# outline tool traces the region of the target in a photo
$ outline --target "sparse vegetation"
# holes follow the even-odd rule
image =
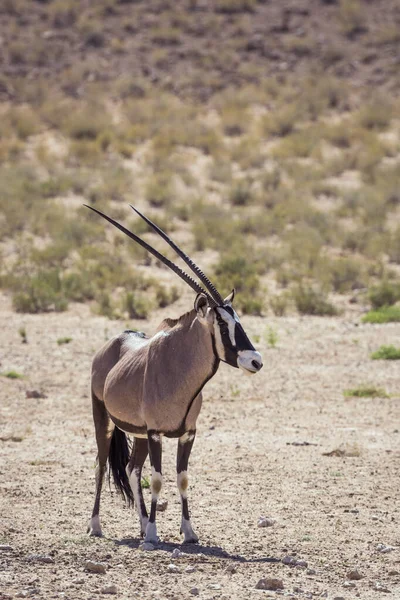
[[[361,385],[355,388],[345,390],[343,393],[345,397],[359,397],[359,398],[363,397],[374,398],[378,397],[383,398],[389,397],[388,396],[385,390],[381,388],[378,388],[372,385]]]
[[[371,359],[376,360],[400,360],[400,348],[396,348],[395,346],[391,345],[383,345],[376,351],[371,354]]]
[[[73,340],[71,339],[73,338],[65,336],[67,337],[62,337],[57,339],[57,344],[59,345],[63,345],[68,344]]]
[[[365,288],[372,307],[380,310],[392,305],[391,319],[400,295],[387,263],[400,261],[400,233],[394,225],[400,200],[397,161],[400,145],[395,122],[400,110],[395,95],[383,90],[363,93],[363,88],[349,88],[345,76],[335,76],[335,70],[355,47],[356,35],[380,48],[395,43],[398,36],[390,26],[379,31],[358,0],[335,0],[331,9],[340,32],[321,47],[307,18],[300,11],[295,18],[303,25],[293,29],[291,11],[281,11],[282,23],[275,23],[277,53],[286,73],[264,76],[270,45],[253,29],[261,10],[268,12],[270,5],[251,0],[220,0],[198,21],[194,2],[181,11],[166,7],[138,31],[133,18],[127,15],[123,3],[104,2],[77,10],[75,2],[58,0],[42,4],[33,46],[26,43],[32,27],[27,21],[18,39],[5,31],[5,66],[12,66],[12,78],[6,69],[0,79],[1,122],[0,127],[0,245],[12,259],[1,262],[0,286],[11,294],[15,310],[22,312],[63,311],[70,302],[92,302],[93,309],[111,318],[145,318],[154,309],[175,302],[177,291],[139,277],[131,264],[155,265],[143,249],[125,241],[77,205],[86,201],[127,223],[126,202],[146,202],[145,212],[166,230],[188,233],[187,250],[202,250],[214,251],[213,265],[221,289],[238,288],[237,302],[241,311],[261,315],[267,304],[280,317],[295,306],[301,314],[337,314],[327,295],[330,291],[344,295]],[[47,34],[45,23],[57,32],[80,38],[80,60],[72,65],[56,35]],[[122,77],[118,75],[137,54],[131,51],[132,32],[141,40],[140,54],[147,49],[145,70]],[[265,300],[261,280],[267,272],[285,290]],[[5,18],[23,18],[22,4],[9,2]],[[374,74],[374,48],[369,59],[359,54],[353,59]],[[229,44],[221,48],[217,32],[226,27]],[[133,229],[142,235],[150,235],[146,225],[135,221]],[[146,4],[137,2],[134,10],[142,16]],[[57,64],[57,77],[52,78],[51,55]],[[24,75],[35,64],[35,81]],[[186,47],[190,35],[191,53],[178,50]],[[390,68],[379,61],[381,74]]]
[[[23,375],[14,370],[9,370],[11,371],[8,371],[0,373],[0,375],[9,379],[19,379],[23,378]]]
[[[400,322],[400,306],[394,306],[384,306],[378,309],[369,311],[362,319],[363,323],[380,324],[391,322]]]

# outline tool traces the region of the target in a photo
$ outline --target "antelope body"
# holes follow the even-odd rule
[[[201,407],[203,386],[215,374],[221,360],[248,373],[255,373],[262,368],[261,355],[255,350],[244,331],[232,306],[234,292],[224,300],[207,277],[164,232],[138,211],[134,209],[183,259],[207,288],[207,291],[182,270],[134,234],[112,219],[96,210],[92,209],[125,233],[165,263],[197,292],[194,308],[177,319],[164,319],[154,336],[149,338],[141,333],[126,331],[110,340],[95,355],[92,366],[92,405],[98,451],[95,502],[89,528],[90,535],[102,535],[99,517],[100,496],[107,460],[113,473],[114,482],[128,500],[135,503],[139,515],[141,532],[147,542],[154,544],[158,542],[155,518],[157,501],[162,485],[161,463],[162,453],[161,436],[178,437],[177,466],[177,484],[181,497],[182,511],[181,530],[185,542],[195,542],[199,540],[191,526],[187,497],[188,478],[187,467],[196,432],[196,423]],[[151,490],[151,510],[148,516],[141,488],[141,471],[148,454],[152,465]],[[133,448],[130,453],[126,433],[134,437]]]

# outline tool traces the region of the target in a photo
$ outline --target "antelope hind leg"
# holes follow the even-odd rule
[[[141,481],[142,468],[148,454],[148,442],[147,438],[141,438],[135,437],[131,456],[128,464],[126,468],[127,477],[128,476],[140,522],[141,537],[144,537],[148,521],[148,515],[143,495]]]

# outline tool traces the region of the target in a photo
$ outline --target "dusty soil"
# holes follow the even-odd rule
[[[397,361],[370,361],[369,354],[382,344],[399,344],[400,324],[374,326],[360,324],[361,309],[356,308],[339,318],[243,318],[244,325],[253,337],[259,335],[265,366],[261,374],[250,378],[223,365],[205,390],[205,400],[189,470],[192,520],[201,542],[195,546],[181,546],[179,531],[179,500],[175,486],[174,462],[176,441],[164,440],[164,498],[169,500],[167,511],[157,515],[161,545],[151,553],[139,550],[138,519],[115,492],[104,489],[101,513],[105,538],[93,539],[85,534],[93,502],[95,448],[89,394],[89,370],[92,355],[105,339],[125,328],[126,324],[91,315],[88,306],[75,305],[65,314],[21,316],[12,312],[8,298],[0,296],[1,336],[0,369],[3,373],[13,369],[25,376],[20,380],[1,377],[0,398],[0,566],[0,598],[18,597],[79,599],[100,598],[106,586],[117,585],[117,598],[189,598],[197,592],[200,599],[273,598],[280,595],[296,598],[380,598],[389,590],[392,598],[400,598],[400,431],[400,376]],[[177,316],[192,303],[190,294],[147,322],[131,322],[129,326],[152,332],[163,315]],[[387,398],[344,398],[343,390],[367,382],[386,389]],[[256,585],[261,578],[280,578],[285,588],[278,592],[257,590]],[[84,567],[86,559],[105,563],[106,574],[88,573]],[[276,348],[269,347],[265,337],[270,326],[279,334]],[[271,527],[257,528],[259,516],[267,516],[275,521]],[[289,555],[308,565],[290,566],[281,561]],[[347,573],[357,569],[363,578],[349,582]],[[26,391],[42,391],[44,398],[27,398]],[[18,329],[24,325],[29,343],[23,344]],[[57,339],[68,335],[71,343],[58,346]],[[178,558],[171,557],[175,547],[185,552]],[[345,456],[324,455],[340,448]]]

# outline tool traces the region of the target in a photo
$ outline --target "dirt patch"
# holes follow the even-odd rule
[[[162,543],[154,552],[141,552],[137,516],[125,507],[116,492],[104,489],[101,511],[104,539],[88,538],[86,529],[93,503],[95,447],[89,395],[89,373],[92,354],[109,337],[125,328],[126,324],[91,315],[87,306],[74,304],[67,313],[23,316],[12,313],[8,298],[0,296],[0,316],[2,324],[1,372],[14,370],[24,376],[18,379],[1,378],[0,397],[1,460],[0,467],[0,565],[0,598],[17,597],[90,599],[108,593],[120,598],[242,598],[275,597],[276,592],[255,589],[260,579],[282,581],[282,595],[301,599],[314,597],[377,598],[377,593],[390,590],[393,598],[400,596],[399,529],[400,379],[396,361],[370,361],[369,354],[379,345],[399,342],[400,324],[373,326],[360,324],[359,314],[338,318],[243,318],[250,335],[259,336],[265,367],[257,377],[248,378],[224,365],[207,387],[189,470],[189,501],[194,527],[200,538],[198,546],[181,546],[179,497],[175,485],[175,441],[165,439],[163,499],[169,499],[167,510],[156,515]],[[160,310],[150,322],[131,322],[129,326],[152,332],[163,315],[176,316],[194,300],[190,293],[164,312]],[[342,390],[367,382],[386,389],[388,398],[345,398]],[[267,326],[275,328],[278,338],[276,348],[269,348],[265,337]],[[85,561],[105,563],[105,574],[87,571]],[[272,526],[257,527],[261,516],[271,519]],[[18,331],[22,324],[26,330],[27,343],[22,343]],[[57,345],[57,338],[71,336],[69,344]],[[349,571],[361,574],[358,580],[348,579]],[[334,452],[344,448],[357,448],[357,452]],[[25,392],[40,391],[39,398]]]

